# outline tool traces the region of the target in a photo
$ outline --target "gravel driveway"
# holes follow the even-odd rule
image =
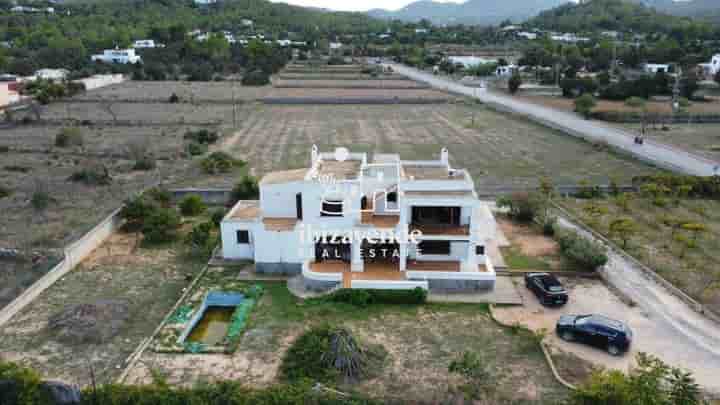
[[[654,316],[638,306],[632,307],[625,304],[600,281],[574,278],[561,280],[569,291],[570,299],[568,304],[560,308],[546,308],[539,304],[537,298],[526,288],[521,278],[516,278],[517,286],[524,302],[523,306],[495,308],[494,312],[497,318],[504,323],[518,323],[534,330],[547,329],[547,341],[550,345],[574,354],[583,359],[603,367],[627,371],[633,363],[636,353],[643,352],[652,354],[672,365],[688,369],[693,372],[698,382],[707,390],[714,393],[720,392],[720,381],[717,377],[719,370],[717,360],[692,350],[688,350],[676,334],[675,330],[667,326],[662,318]],[[634,332],[634,339],[630,351],[623,356],[614,357],[599,349],[577,343],[564,342],[554,333],[555,323],[560,316],[566,314],[588,314],[590,313],[602,314],[626,322]]]

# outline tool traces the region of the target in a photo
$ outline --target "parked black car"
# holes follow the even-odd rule
[[[538,298],[541,304],[549,306],[552,305],[556,305],[560,306],[566,304],[568,300],[568,295],[566,290],[555,276],[547,273],[529,273],[525,275],[525,281],[526,287],[532,291]]]
[[[601,348],[608,351],[611,355],[617,356],[623,354],[629,349],[632,339],[632,331],[625,323],[599,315],[563,315],[558,321],[556,327],[557,334],[565,341],[575,341],[580,342]]]

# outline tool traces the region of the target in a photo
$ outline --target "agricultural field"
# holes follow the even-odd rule
[[[630,219],[635,231],[626,235],[626,250],[638,259],[656,271],[669,281],[711,309],[720,312],[720,202],[707,199],[680,199],[677,203],[671,198],[662,206],[655,204],[653,199],[628,194],[627,207],[623,201],[612,198],[586,200],[566,198],[558,200],[561,205],[569,210],[598,232],[613,239],[619,245],[623,244],[623,234],[618,232],[612,233],[610,225],[614,219],[625,218]],[[675,220],[678,226],[671,226]],[[694,224],[685,227],[681,224]]]
[[[338,323],[349,329],[362,341],[372,345],[383,345],[389,358],[377,377],[352,385],[339,386],[339,390],[357,392],[373,397],[415,402],[443,403],[456,396],[461,382],[458,377],[448,372],[449,363],[464,351],[476,351],[489,366],[494,392],[488,396],[496,403],[516,401],[527,402],[542,400],[548,403],[559,403],[568,393],[554,379],[538,345],[537,337],[522,329],[501,327],[491,319],[486,307],[475,305],[449,305],[431,304],[416,306],[373,305],[363,308],[340,303],[316,302],[302,302],[291,295],[283,283],[262,282],[265,292],[255,308],[236,352],[232,355],[212,354],[161,354],[147,351],[127,378],[127,383],[147,383],[157,374],[162,375],[170,384],[188,386],[197,381],[215,381],[225,379],[240,380],[253,387],[265,387],[281,381],[279,367],[289,346],[306,328],[326,322]]]
[[[146,100],[165,101],[174,93],[184,102],[191,102],[195,100],[208,100],[231,101],[234,93],[236,100],[251,101],[263,96],[270,88],[269,86],[261,87],[244,87],[238,82],[194,82],[172,81],[128,81],[123,83],[114,85],[91,91],[76,97],[76,99],[87,100],[135,100],[142,101]]]
[[[272,84],[276,88],[331,88],[367,88],[390,89],[421,89],[430,87],[422,83],[408,80],[374,80],[370,79],[366,80],[319,80],[275,79]]]
[[[534,103],[564,111],[573,112],[575,108],[573,99],[557,96],[519,96],[518,98]],[[720,114],[720,99],[708,97],[709,102],[693,102],[686,110],[691,114]],[[597,100],[597,106],[592,110],[598,112],[639,112],[639,110],[628,107],[623,101]],[[651,101],[647,103],[647,109],[648,113],[655,114],[660,113],[669,115],[672,111],[670,102]]]
[[[5,215],[0,216],[0,247],[20,249],[27,257],[19,261],[2,259],[1,266],[14,268],[4,274],[0,303],[4,305],[50,268],[49,262],[62,256],[62,247],[76,240],[122,204],[125,199],[157,183],[170,185],[176,182],[193,180],[198,184],[211,185],[213,176],[204,173],[199,165],[200,156],[191,158],[186,153],[188,142],[182,138],[188,130],[206,129],[223,134],[231,131],[233,108],[232,104],[175,104],[153,101],[166,98],[167,89],[151,85],[146,90],[150,102],[72,101],[53,103],[40,109],[40,122],[0,128],[0,185],[10,194],[0,199],[0,209]],[[56,146],[56,136],[64,131],[73,131],[82,141],[64,146]],[[134,81],[92,92],[97,96],[115,93],[119,88],[139,86]],[[148,170],[135,169],[135,163],[143,156],[150,157],[157,166]],[[90,172],[102,177],[101,183],[92,178],[87,182],[69,180],[72,176]],[[226,174],[230,185],[239,175],[238,171]],[[212,125],[195,126],[187,124],[194,121]],[[207,85],[218,92],[214,82]],[[199,83],[193,83],[194,88],[203,88]],[[114,125],[113,113],[119,125]],[[75,122],[83,125],[71,127]]]
[[[311,145],[316,144],[324,151],[343,145],[359,151],[372,152],[398,152],[405,159],[426,159],[436,156],[442,147],[448,146],[454,167],[468,168],[478,187],[496,185],[520,185],[535,184],[539,176],[550,176],[558,183],[574,184],[581,180],[589,180],[594,183],[607,183],[611,177],[621,182],[629,182],[633,176],[658,172],[658,170],[608,150],[565,135],[513,116],[494,112],[481,105],[470,106],[459,104],[409,105],[298,105],[288,106],[255,104],[243,106],[242,113],[243,118],[236,132],[225,140],[224,147],[238,158],[248,161],[255,174],[259,175],[274,170],[305,167],[308,163]]]
[[[79,122],[90,121],[108,122],[112,121],[125,122],[142,125],[175,125],[179,124],[198,125],[218,125],[232,121],[233,104],[223,104],[157,103],[111,102],[75,103],[69,101],[60,103],[53,103],[43,109],[42,114],[42,120],[74,120]]]

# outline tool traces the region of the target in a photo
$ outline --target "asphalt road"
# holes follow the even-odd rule
[[[597,121],[591,121],[583,119],[577,115],[553,109],[513,98],[509,96],[490,92],[484,89],[470,88],[441,76],[437,76],[402,65],[394,64],[389,64],[396,72],[415,80],[427,83],[433,87],[445,90],[454,93],[476,98],[485,103],[494,105],[498,108],[522,115],[542,124],[594,142],[604,142],[616,148],[624,151],[642,160],[666,169],[686,174],[706,176],[720,174],[719,163],[681,149],[645,139],[644,145],[638,145],[634,143],[634,135],[628,132],[604,124]]]

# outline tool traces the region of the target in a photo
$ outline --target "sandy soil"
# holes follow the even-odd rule
[[[539,233],[535,230],[526,226],[519,225],[507,219],[501,218],[497,218],[497,223],[502,231],[511,242],[512,245],[518,247],[523,254],[534,257],[553,256],[559,254],[559,248],[557,242],[550,238]]]

